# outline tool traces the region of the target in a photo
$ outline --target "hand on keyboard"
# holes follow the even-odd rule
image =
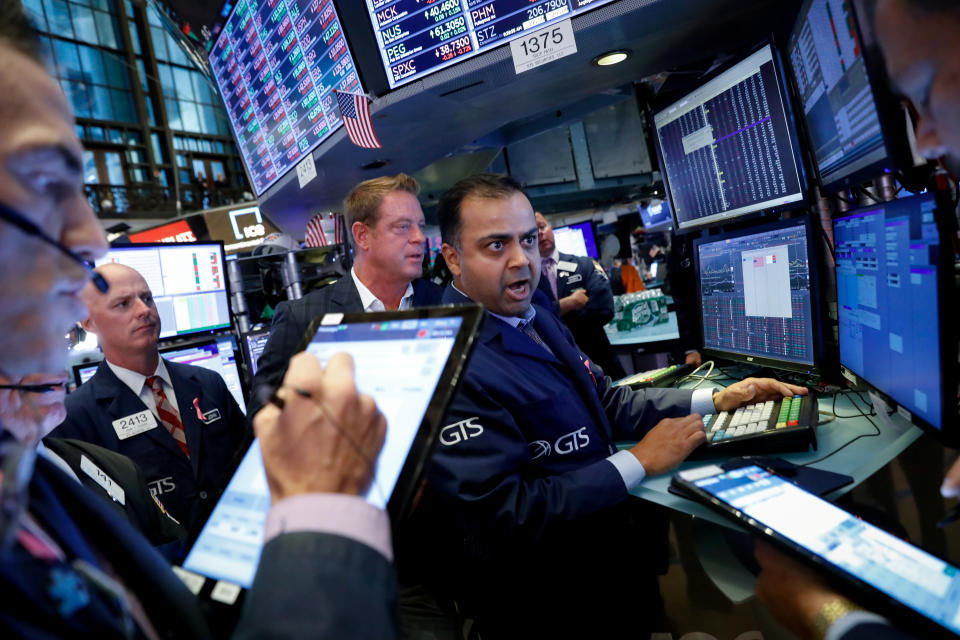
[[[771,378],[748,378],[733,384],[714,395],[714,404],[717,411],[731,411],[746,404],[752,404],[782,397],[790,397],[796,395],[806,395],[809,391],[804,387],[784,383]]]
[[[705,440],[704,424],[700,415],[693,414],[683,418],[669,418],[662,420],[652,429],[630,450],[643,465],[648,476],[655,476],[666,472],[674,468]]]

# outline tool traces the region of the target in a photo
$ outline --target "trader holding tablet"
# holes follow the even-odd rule
[[[456,522],[437,543],[437,552],[451,568],[460,598],[484,637],[567,637],[582,633],[594,637],[643,637],[657,629],[661,605],[656,573],[665,570],[667,522],[654,506],[632,497],[629,491],[646,477],[670,471],[705,439],[701,414],[737,407],[744,401],[807,392],[773,380],[747,379],[711,396],[711,391],[612,388],[610,379],[581,352],[560,320],[547,309],[530,303],[541,275],[537,225],[531,205],[516,181],[506,176],[483,174],[460,180],[441,199],[438,211],[445,259],[455,279],[443,297],[446,303],[479,302],[488,311],[474,353],[440,434],[428,485],[444,503],[444,513]],[[641,440],[633,449],[616,452],[617,440]]]

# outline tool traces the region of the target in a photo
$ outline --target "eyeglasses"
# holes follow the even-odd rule
[[[95,271],[91,265],[66,246],[53,238],[38,226],[14,209],[0,202],[0,217],[18,228],[27,234],[33,236],[54,247],[86,270],[98,290],[102,293],[108,293],[109,285],[103,276]]]

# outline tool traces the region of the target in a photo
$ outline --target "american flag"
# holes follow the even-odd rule
[[[365,95],[335,91],[341,116],[350,139],[357,146],[370,149],[377,149],[382,147],[374,132],[370,116],[368,101]]]
[[[326,235],[322,227],[323,214],[316,214],[307,222],[305,239],[304,243],[306,247],[318,247],[327,246],[327,240]]]

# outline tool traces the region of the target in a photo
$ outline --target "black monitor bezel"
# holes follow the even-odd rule
[[[872,34],[863,28],[861,20],[862,11],[860,2],[852,2],[854,28],[859,39],[872,98],[875,106],[883,140],[884,157],[847,173],[843,173],[826,181],[815,156],[809,132],[809,123],[800,103],[795,74],[788,56],[790,43],[801,25],[800,18],[814,0],[804,0],[783,47],[786,67],[792,93],[797,97],[798,119],[802,124],[804,142],[810,153],[811,171],[825,193],[841,191],[859,183],[881,175],[886,171],[904,168],[904,159],[912,157],[903,113],[899,108],[899,102],[888,89],[889,83],[882,55],[872,38]]]
[[[703,356],[715,357],[792,372],[810,375],[820,375],[824,370],[824,342],[823,329],[825,325],[824,307],[820,282],[821,276],[820,234],[817,220],[808,214],[760,224],[740,227],[736,230],[695,239],[693,245],[694,277],[696,284],[698,301],[702,300],[699,247],[703,245],[765,232],[793,227],[805,227],[807,246],[807,259],[810,266],[809,280],[810,284],[811,323],[813,349],[813,361],[811,365],[750,354],[741,353],[706,347],[704,339],[704,318],[701,304],[698,322],[700,333],[699,342]]]
[[[774,35],[770,34],[766,39],[735,58],[698,79],[695,87],[681,96],[653,102],[647,107],[647,116],[665,190],[670,204],[674,233],[688,233],[737,221],[806,208],[810,190],[809,176],[805,155],[802,151],[797,117],[794,112],[793,93],[787,81],[787,74],[782,55],[775,42]],[[681,225],[677,215],[677,210],[664,159],[655,119],[656,114],[689,96],[691,92],[718,77],[765,47],[770,47],[774,68],[777,75],[777,83],[780,90],[788,128],[791,134],[791,149],[798,172],[800,193],[801,197],[797,201],[774,207],[762,208],[733,215],[728,215],[706,222],[694,222]]]
[[[123,243],[111,244],[108,251],[121,250],[134,250],[156,248],[181,248],[187,246],[203,246],[214,245],[219,247],[221,263],[223,269],[224,287],[229,318],[227,325],[218,327],[186,332],[159,338],[158,342],[161,347],[172,341],[214,335],[220,332],[231,331],[233,324],[233,314],[230,306],[231,296],[231,284],[227,273],[226,260],[223,241],[215,240],[204,241],[167,243],[160,242],[138,243]]]
[[[102,357],[101,360],[78,363],[72,365],[72,372],[75,388],[76,389],[82,386],[83,382],[80,373],[81,370],[91,367],[99,368],[100,364],[105,360]]]
[[[842,377],[854,387],[861,384],[880,396],[888,406],[906,420],[917,426],[946,446],[960,449],[960,425],[957,421],[956,398],[958,378],[957,349],[958,329],[954,326],[957,315],[957,292],[954,273],[954,249],[949,229],[954,225],[946,218],[952,214],[948,205],[951,196],[943,191],[932,194],[937,204],[934,214],[937,225],[939,245],[939,260],[936,266],[938,279],[937,290],[940,306],[937,314],[940,333],[938,342],[940,349],[941,375],[941,422],[943,428],[939,429],[859,373],[849,368],[840,360],[839,335],[837,356]],[[882,207],[885,203],[878,203],[838,213],[833,216],[834,221],[867,209]],[[841,310],[838,299],[837,309],[838,321]],[[920,198],[927,194],[919,194],[908,197]]]

